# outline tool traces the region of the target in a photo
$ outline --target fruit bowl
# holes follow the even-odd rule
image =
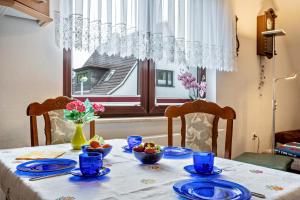
[[[155,145],[154,143],[146,143],[144,144],[139,145],[141,146],[134,147],[132,152],[133,152],[134,155],[141,163],[146,164],[154,164],[158,162],[163,156],[164,152],[161,150],[159,145]]]
[[[84,145],[80,148],[83,150],[81,151],[85,153],[88,152],[94,152],[101,153],[103,156],[103,158],[107,156],[111,151],[112,150],[112,146],[110,144],[110,146],[105,148],[101,147],[95,148],[91,148],[90,145]]]
[[[144,164],[154,164],[158,162],[163,156],[163,152],[161,151],[160,153],[150,154],[143,152],[139,152],[133,151],[134,156],[140,161]]]
[[[103,158],[107,156],[110,152],[112,150],[112,146],[108,144],[105,144],[105,140],[101,137],[97,135],[96,135],[85,144],[87,145],[83,145],[81,148],[84,153],[88,152],[92,152],[101,153],[103,157]]]

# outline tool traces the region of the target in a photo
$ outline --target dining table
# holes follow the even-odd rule
[[[84,178],[75,176],[68,174],[34,181],[30,181],[29,177],[18,173],[16,169],[17,165],[26,162],[25,160],[16,160],[16,157],[35,151],[62,151],[66,152],[60,157],[74,160],[78,162],[78,158],[81,151],[72,150],[71,144],[62,144],[43,146],[8,149],[4,149],[0,150],[0,188],[8,200],[38,200],[42,199],[51,200],[135,200],[173,200],[182,199],[173,190],[173,185],[178,181],[189,179],[197,179],[197,176],[192,176],[184,170],[185,166],[193,164],[193,156],[181,158],[162,158],[158,163],[151,165],[146,165],[142,164],[130,153],[124,152],[122,148],[128,142],[123,139],[114,139],[105,141],[112,146],[112,151],[103,159],[104,166],[110,169],[110,173],[104,176],[95,178]],[[216,178],[231,181],[239,184],[245,187],[252,192],[265,195],[266,199],[300,200],[300,175],[235,161],[223,158],[215,157],[215,165],[222,170],[222,174],[210,178]],[[260,199],[259,197],[252,196],[252,199]]]

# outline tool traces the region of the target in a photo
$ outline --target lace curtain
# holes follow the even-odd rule
[[[55,13],[56,35],[56,43],[65,49],[74,48],[91,52],[95,50],[102,54],[115,55],[119,55],[123,57],[133,56],[139,59],[152,59],[157,63],[172,65],[179,67],[191,67],[198,66],[225,71],[235,71],[236,48],[235,17],[233,13],[230,0],[61,0],[58,8]]]

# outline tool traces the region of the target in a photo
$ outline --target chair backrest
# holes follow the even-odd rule
[[[74,101],[75,100],[70,98],[63,96],[52,99],[48,99],[42,103],[41,104],[36,102],[30,104],[27,108],[27,116],[30,116],[30,126],[31,142],[31,146],[38,146],[39,144],[38,138],[37,117],[43,115],[45,126],[46,145],[52,144],[51,143],[51,126],[49,114],[50,111],[65,109],[67,104],[72,101]],[[90,122],[90,138],[94,137],[95,133],[95,121],[91,121],[93,122]]]
[[[201,100],[196,100],[196,101],[184,103],[183,105],[179,106],[169,106],[165,111],[165,116],[168,117],[168,146],[173,146],[173,118],[181,117],[181,146],[185,148],[186,132],[186,122],[185,115],[192,113],[204,113],[214,115],[213,121],[212,134],[212,150],[217,156],[217,149],[218,127],[218,123],[220,118],[226,120],[227,120],[226,132],[225,149],[225,158],[231,159],[232,141],[233,121],[236,117],[235,111],[230,107],[226,107],[222,108],[215,103],[205,101]]]

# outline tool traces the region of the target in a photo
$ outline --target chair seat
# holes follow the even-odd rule
[[[234,159],[234,160],[242,162],[256,165],[265,167],[279,170],[284,171],[288,171],[290,170],[293,159],[289,157],[279,155],[275,155],[267,153],[258,153],[246,152],[242,154]]]

